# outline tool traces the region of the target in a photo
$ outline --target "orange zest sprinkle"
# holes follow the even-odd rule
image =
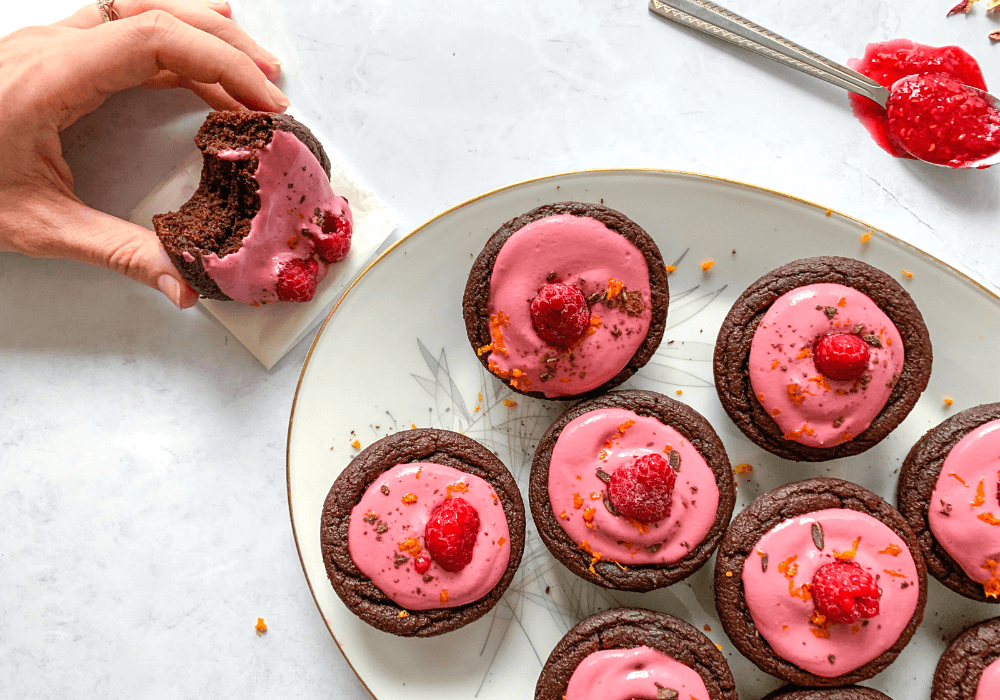
[[[711,269],[714,265],[714,260],[709,259],[701,263],[701,268],[704,273]]]
[[[488,351],[492,350],[492,343],[480,347],[476,349],[477,356],[481,356]]]
[[[885,337],[885,341],[888,346],[890,346],[894,343],[893,342],[891,337],[887,337],[886,339]]]
[[[947,396],[945,396],[943,400],[945,406],[950,407],[954,402],[952,398]]]
[[[772,371],[778,367],[780,366],[780,360],[776,359],[775,358],[772,362],[771,369]]]
[[[580,545],[580,548],[587,553],[590,554],[592,558],[588,568],[591,573],[598,575],[594,568],[594,564],[601,560],[601,554],[592,550],[591,546],[587,540],[583,540]]]
[[[501,536],[498,540],[498,548],[502,548],[506,540],[506,538]]]
[[[518,405],[517,401],[516,401],[509,399],[504,399],[502,402],[505,407],[512,408],[517,406]]]
[[[613,562],[623,571],[627,571],[627,567],[626,567],[619,562],[617,561]]]
[[[832,389],[826,377],[820,374],[815,377],[809,378],[808,381],[811,382],[815,382],[819,388],[821,388],[825,391],[831,391]]]
[[[776,416],[780,414],[781,412],[781,410],[777,408],[773,408],[775,409],[772,409],[771,414],[772,416]]]
[[[802,427],[784,434],[783,437],[785,440],[798,441],[803,434],[810,436],[815,434],[815,430],[811,428],[805,423]]]
[[[417,495],[414,493],[408,493],[403,496],[401,500],[404,505],[410,505],[417,502]]]
[[[980,566],[990,573],[990,578],[984,584],[984,591],[987,597],[994,598],[1000,597],[1000,576],[998,576],[998,566],[1000,566],[995,559],[990,559]]]
[[[752,474],[753,470],[753,466],[749,464],[745,463],[734,465],[733,470],[735,474],[748,476]]]
[[[582,516],[585,523],[587,527],[593,530],[594,528],[593,520],[596,514],[596,509],[593,507],[589,507],[584,510]]]
[[[861,237],[861,242],[864,243],[868,243],[872,236],[873,232],[874,231],[870,230],[868,232],[864,233]]]
[[[903,275],[909,279],[913,279],[913,273],[910,272],[904,269],[901,271]]]
[[[365,518],[374,521],[378,519],[378,514],[372,510],[368,510],[365,514]]]
[[[408,553],[415,558],[421,553],[421,546],[419,540],[415,537],[410,536],[398,544],[398,548],[400,551]]]
[[[582,480],[582,476],[577,474],[575,478],[578,480]]]
[[[665,269],[668,274],[675,272],[677,268],[673,265],[667,265]]]
[[[567,383],[572,380],[571,379],[571,378],[567,376],[565,376],[559,379],[563,383]]]
[[[613,299],[620,295],[624,287],[624,283],[613,278],[609,278],[608,281],[607,299]]]
[[[398,618],[401,618],[399,619],[405,618],[409,616],[409,613],[405,610],[401,610],[398,614]]]
[[[599,500],[602,498],[602,494],[598,492],[591,492],[588,497],[592,500]]]
[[[837,306],[840,307],[844,307],[848,304],[846,298],[842,297],[838,300]]]
[[[566,510],[564,510],[560,513],[559,517],[562,519],[566,519],[567,520],[569,519],[569,515],[567,514]]]
[[[734,575],[733,574],[731,571],[727,571],[725,575],[730,578]]]
[[[411,429],[416,429],[416,427],[415,423],[411,423]]]
[[[953,477],[961,483],[962,485],[967,487],[968,485],[961,476],[960,477],[957,473],[951,472],[953,473],[949,473],[949,476]]]
[[[973,509],[981,506],[985,503],[984,480],[985,479],[981,479],[976,489],[976,493],[971,505]]]
[[[501,310],[495,314],[490,316],[490,332],[492,340],[491,346],[491,350],[505,357],[509,356],[508,350],[506,349],[503,337],[503,329],[509,324],[509,316]]]
[[[824,628],[810,628],[810,632],[816,637],[822,639],[830,639],[830,633],[828,629]]]
[[[803,405],[806,395],[813,396],[812,392],[802,388],[799,384],[792,382],[786,386],[786,392],[789,399],[793,405],[798,406]]]
[[[439,595],[440,602],[443,604],[447,602],[449,598],[448,590],[445,588],[443,588]]]
[[[885,549],[877,551],[880,554],[888,554],[893,556],[897,556],[903,551],[900,547],[893,543],[890,543]]]
[[[854,541],[851,549],[842,552],[833,549],[834,557],[839,560],[849,560],[855,558],[857,554],[858,547],[861,541],[861,537],[857,537]]]
[[[797,359],[803,359],[810,356],[812,354],[810,349],[807,347],[802,347],[799,352],[796,356]]]
[[[789,628],[790,627],[786,624],[787,625],[783,625],[782,628],[783,631],[787,631]]]
[[[993,514],[988,512],[978,514],[978,519],[988,524],[995,526],[1000,525],[1000,519],[996,518]]]
[[[641,534],[649,533],[649,529],[647,525],[637,520],[630,518],[626,518],[627,522],[633,527]]]
[[[840,439],[840,443],[850,442],[854,437],[849,431],[845,430]]]
[[[860,630],[860,625],[854,624],[851,629],[851,633],[852,635],[856,634],[861,631]]]
[[[583,506],[584,500],[579,493],[574,493],[573,498],[574,508],[579,509]]]
[[[762,392],[758,392],[757,397],[760,402],[763,402],[764,398],[764,396]]]
[[[415,474],[415,478],[418,479],[420,478],[420,474],[421,474],[424,467],[422,463],[418,468],[417,472]]]
[[[827,217],[833,216],[832,215],[833,211],[831,209],[827,209],[825,215]]]
[[[267,626],[263,618],[257,618],[257,622],[254,628],[258,636],[259,636],[267,631]]]
[[[884,569],[883,571],[893,577],[905,578],[908,577],[904,574],[888,569]]]
[[[682,395],[683,393],[684,392],[680,389],[677,389],[675,393],[678,395]]]
[[[356,440],[352,441],[351,446],[355,449],[359,449],[361,445],[360,444],[359,440],[355,439]]]
[[[446,496],[445,500],[450,500],[453,493],[466,493],[469,491],[469,487],[463,482],[456,482],[458,483],[446,485]]]

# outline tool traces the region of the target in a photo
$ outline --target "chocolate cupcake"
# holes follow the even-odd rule
[[[926,600],[926,570],[913,534],[903,517],[879,496],[851,482],[827,478],[816,478],[782,486],[755,499],[731,524],[719,548],[714,578],[716,605],[723,627],[735,646],[763,671],[794,684],[807,687],[834,687],[869,679],[890,665],[909,641],[923,617]]]
[[[665,325],[669,295],[665,267],[655,242],[639,225],[613,209],[598,204],[566,202],[541,206],[504,224],[488,241],[471,269],[463,299],[463,313],[469,342],[486,368],[516,392],[539,398],[567,400],[598,395],[624,382],[649,360],[660,343]]]
[[[729,416],[749,439],[771,453],[794,461],[822,461],[860,454],[880,442],[907,416],[928,383],[932,361],[931,343],[923,318],[908,294],[896,281],[878,269],[857,260],[835,257],[819,257],[794,261],[761,277],[738,298],[720,328],[714,356],[714,373],[718,396]]]
[[[974,407],[957,414],[926,433],[911,449],[903,465],[897,487],[897,505],[916,535],[930,573],[947,587],[968,598],[983,602],[999,603],[1000,597],[1000,497],[998,479],[1000,468],[1000,402]]]
[[[353,220],[347,200],[334,194],[330,182],[330,162],[321,144],[309,129],[288,115],[249,111],[211,112],[194,139],[204,158],[200,186],[179,211],[153,216],[154,229],[172,262],[188,283],[205,298],[237,301],[256,306],[277,301],[310,301],[328,266],[345,258],[350,248]]]
[[[559,642],[548,657],[536,685],[534,700],[596,700],[611,697],[612,690],[615,697],[666,698],[673,700],[738,700],[735,683],[724,656],[706,636],[689,624],[673,616],[638,608],[618,608],[598,613],[577,624]]]
[[[433,429],[415,429],[388,436],[367,447],[339,474],[325,501],[320,526],[321,548],[329,579],[345,605],[361,619],[378,629],[402,636],[432,636],[454,630],[480,618],[496,604],[509,585],[520,562],[524,546],[524,511],[518,488],[506,467],[487,448],[455,432]]]
[[[820,689],[811,689],[792,686],[786,686],[774,691],[761,700],[893,700],[884,694],[874,689],[852,685],[838,688]]]
[[[950,644],[938,662],[934,676],[931,695],[934,700],[991,700],[1000,689],[1000,618],[993,618],[968,628]]]
[[[597,585],[618,590],[645,591],[668,586],[692,574],[708,560],[722,537],[735,505],[735,481],[725,449],[709,422],[688,406],[652,391],[616,391],[576,405],[559,417],[541,438],[532,463],[529,488],[529,504],[541,538],[553,555],[575,574]]]

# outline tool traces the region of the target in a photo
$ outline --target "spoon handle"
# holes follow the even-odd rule
[[[706,33],[871,99],[884,107],[891,91],[868,77],[806,49],[708,0],[650,0],[649,9],[656,14]]]

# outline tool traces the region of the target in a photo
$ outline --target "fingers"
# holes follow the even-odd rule
[[[193,82],[218,85],[236,101],[253,109],[282,113],[289,101],[266,77],[248,55],[217,37],[195,28],[160,10],[152,10],[133,17],[111,22],[80,33],[69,42],[65,54],[65,65],[73,67],[68,70],[53,70],[49,77],[55,95],[69,108],[59,111],[60,129],[94,108],[108,95],[143,84],[157,77],[163,69]]]
[[[280,74],[280,61],[272,54],[260,46],[239,27],[236,23],[229,19],[230,11],[227,3],[207,3],[202,0],[187,2],[180,0],[117,0],[114,7],[122,19],[131,18],[154,10],[165,11],[187,24],[217,37],[250,56],[265,75],[272,81],[277,79]],[[84,21],[97,17],[88,27],[95,27],[104,23],[95,3],[76,14],[85,13]]]
[[[82,29],[89,29],[105,22],[95,0],[83,6],[73,14],[52,24]],[[231,8],[227,2],[214,2],[210,0],[190,0],[196,4],[202,4],[226,17],[231,17]],[[131,16],[136,12],[130,12],[126,15],[123,11],[123,7],[128,4],[128,0],[116,0],[114,7],[120,17]]]
[[[74,260],[110,269],[161,292],[178,308],[189,308],[197,302],[198,295],[181,277],[154,233],[142,227],[94,210],[75,200],[65,199],[53,200],[47,197],[44,201],[34,201],[27,204],[25,214],[31,217],[37,232],[30,245],[21,246],[21,252],[37,257],[56,257]]]
[[[237,110],[245,108],[227,93],[222,87],[216,84],[206,84],[193,81],[163,69],[157,76],[143,84],[148,89],[186,88],[196,94],[214,110]]]

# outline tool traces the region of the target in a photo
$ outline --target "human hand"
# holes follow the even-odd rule
[[[65,258],[109,268],[164,293],[180,309],[195,305],[198,294],[186,285],[152,231],[86,207],[73,193],[73,177],[63,155],[58,133],[102,104],[114,92],[141,85],[153,88],[182,87],[192,90],[215,109],[248,108],[282,113],[289,102],[271,81],[278,77],[281,63],[231,21],[229,4],[200,0],[117,0],[113,6],[121,19],[105,23],[95,2],[56,24],[24,28],[0,39],[0,210],[0,252],[18,252],[38,258]]]

